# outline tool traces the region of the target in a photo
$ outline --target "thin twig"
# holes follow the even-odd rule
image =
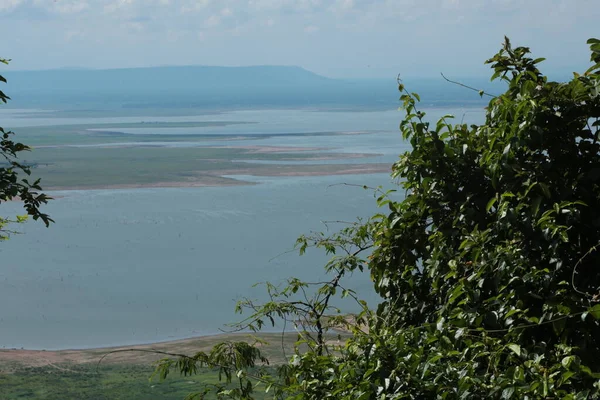
[[[291,249],[283,252],[269,259],[268,262],[271,262],[276,259],[282,256],[286,255],[290,253],[294,253],[298,251],[299,250],[295,247]]]
[[[558,321],[575,317],[580,316],[588,311],[584,311],[568,315],[566,315],[550,320],[544,321],[539,323],[535,323],[527,324],[519,326],[515,326],[511,328],[499,329],[490,330],[486,329],[476,328],[469,329],[466,331],[473,332],[498,333],[504,333],[509,331],[512,329],[524,329],[550,324]]]
[[[182,358],[190,360],[197,362],[198,360],[194,357],[189,356],[184,354],[174,353],[167,352],[158,350],[138,349],[129,348],[131,349],[119,349],[111,351],[103,355],[98,362],[96,368],[96,373],[98,373],[99,367],[101,363],[104,359],[110,355],[117,353],[124,352],[140,352],[158,354],[164,355],[172,357]],[[253,379],[265,383],[271,384],[279,387],[283,389],[284,385],[266,379],[257,375],[246,372],[246,375]],[[212,367],[216,367],[220,368],[227,369],[234,371],[236,370],[234,367],[217,363],[211,362],[207,362],[206,365]]]
[[[286,350],[285,349],[284,342],[285,332],[287,324],[287,319],[285,318],[283,318],[284,322],[284,325],[281,334],[281,346],[284,359],[287,360]]]
[[[166,356],[183,358],[187,359],[194,360],[194,358],[186,355],[185,354],[173,353],[157,350],[139,349],[135,349],[132,348],[128,349],[119,349],[108,352],[103,355],[99,360],[96,367],[96,372],[98,372],[99,367],[102,361],[107,357],[111,355],[116,353],[127,352],[139,352],[157,354],[166,355]]]
[[[596,251],[598,246],[600,245],[600,242],[590,248],[577,262],[573,268],[571,280],[571,284],[574,291],[582,295],[584,295],[590,297],[592,296],[588,293],[581,291],[576,287],[575,282],[575,278],[577,269],[581,262],[594,251]]]
[[[464,84],[456,81],[451,80],[448,78],[442,73],[440,73],[443,78],[447,81],[465,88],[478,92],[481,96],[485,95],[494,98],[498,97],[497,95],[493,95],[488,93],[483,90],[478,89]]]
[[[387,194],[380,189],[382,188],[376,188],[365,185],[347,183],[345,182],[340,182],[342,183],[332,184],[328,185],[327,188],[333,187],[336,186],[341,186],[358,187],[360,188],[373,190],[376,194],[378,192],[383,195]]]

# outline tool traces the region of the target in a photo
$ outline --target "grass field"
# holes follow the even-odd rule
[[[209,370],[202,370],[197,376],[189,377],[181,377],[174,374],[162,382],[157,378],[149,380],[153,370],[152,366],[128,365],[112,365],[103,367],[99,372],[82,367],[62,371],[50,367],[28,368],[20,369],[12,373],[0,375],[0,396],[3,400],[24,399],[66,400],[92,399],[96,400],[121,399],[149,399],[182,400],[190,393],[201,389],[203,383],[218,383],[218,372]]]
[[[182,399],[190,393],[198,390],[206,384],[218,384],[218,371],[203,368],[197,376],[185,377],[173,372],[163,382],[157,377],[150,379],[154,370],[153,363],[165,356],[145,352],[127,351],[110,354],[99,363],[101,357],[114,350],[125,350],[126,348],[50,351],[6,350],[0,351],[0,400],[25,399],[40,399],[55,400],[78,399]],[[198,351],[207,351],[218,342],[225,340],[254,340],[246,334],[233,334],[198,338],[148,345],[134,346],[126,349],[148,350],[153,349],[162,351],[182,353],[191,355]],[[271,366],[281,363],[292,353],[294,344],[297,338],[295,334],[264,333],[259,335],[261,339],[267,341],[269,345],[263,345],[261,351],[270,361]],[[338,342],[340,337],[332,335],[331,340]]]

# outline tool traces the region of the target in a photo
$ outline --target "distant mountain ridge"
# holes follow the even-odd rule
[[[161,67],[124,68],[112,69],[65,69],[22,71],[9,71],[5,73],[6,77],[21,90],[42,90],[49,88],[56,90],[66,90],[87,88],[101,90],[123,89],[128,88],[132,90],[144,90],[151,87],[165,89],[182,89],[214,87],[218,86],[261,85],[278,86],[316,84],[321,84],[335,81],[298,67],[292,66],[255,66],[233,67],[207,66],[165,66]]]
[[[325,107],[394,108],[398,105],[397,87],[393,78],[386,80],[343,80],[328,78],[296,66],[257,66],[235,67],[207,66],[162,66],[158,67],[107,69],[68,69],[2,72],[8,81],[6,89],[13,99],[12,106],[32,107],[105,108],[200,108],[205,109],[281,107]],[[410,90],[426,90],[422,97],[426,98],[431,93],[428,101],[435,102],[444,101],[449,102],[479,100],[470,93],[448,86],[442,91],[436,89],[443,81],[421,81]]]

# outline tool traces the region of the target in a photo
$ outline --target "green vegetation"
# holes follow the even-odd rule
[[[219,384],[219,374],[217,369],[199,369],[196,375],[183,377],[172,375],[163,380],[156,376],[151,377],[153,370],[152,363],[161,358],[152,351],[171,352],[184,352],[210,349],[225,340],[245,341],[252,344],[256,339],[246,334],[232,334],[188,339],[179,341],[136,346],[129,348],[47,351],[9,350],[0,350],[0,399],[5,400],[28,398],[49,400],[78,399],[183,399],[190,391],[201,390],[205,385]],[[275,366],[286,362],[286,354],[293,354],[296,337],[293,333],[260,333],[258,339],[270,343],[261,345],[261,353],[269,359],[270,365],[265,371],[275,372]],[[340,335],[333,335],[328,338],[335,341],[340,340]],[[265,395],[257,399],[269,398]]]
[[[31,172],[29,167],[17,161],[17,154],[29,150],[29,147],[21,143],[15,142],[12,139],[13,132],[0,127],[0,204],[4,201],[9,201],[15,198],[20,198],[23,202],[24,207],[28,214],[36,220],[41,219],[48,226],[52,221],[49,216],[40,211],[39,207],[47,202],[49,198],[45,194],[36,192],[41,189],[39,183],[39,179],[31,182],[22,175],[28,177]],[[9,224],[15,222],[19,223],[25,220],[27,216],[17,216],[14,220],[6,218],[0,216],[0,240],[5,240],[11,232],[5,228]],[[5,103],[10,99],[4,92],[0,91],[0,102]],[[7,60],[0,58],[0,63],[8,64]],[[6,83],[6,79],[0,75],[0,82]]]
[[[206,384],[217,384],[219,379],[217,370],[203,370],[193,377],[170,377],[162,382],[157,379],[149,380],[153,368],[149,366],[131,365],[114,365],[102,367],[97,373],[93,364],[61,370],[52,367],[24,368],[8,374],[0,374],[1,399],[5,400],[22,399],[43,399],[47,400],[86,399],[109,400],[150,399],[181,400],[190,392]]]
[[[431,125],[419,107],[419,96],[398,82],[406,115],[399,127],[412,148],[392,168],[405,197],[374,187],[381,213],[350,224],[333,235],[320,233],[300,237],[297,244],[300,254],[315,246],[333,256],[325,267],[331,279],[321,282],[306,282],[291,278],[283,288],[266,283],[270,301],[259,304],[247,298],[238,304],[238,311],[249,313],[237,328],[257,330],[284,322],[298,332],[280,362],[272,363],[277,336],[254,342],[232,340],[163,352],[155,372],[164,380],[148,382],[149,370],[134,364],[102,364],[99,373],[91,372],[92,364],[54,364],[36,369],[16,368],[0,377],[5,398],[181,398],[188,393],[194,398],[274,399],[596,399],[600,398],[600,276],[596,270],[600,257],[600,54],[600,40],[590,39],[592,66],[566,83],[552,82],[537,69],[542,59],[528,58],[529,48],[513,48],[507,38],[500,52],[487,61],[495,72],[492,78],[505,82],[508,89],[497,97],[480,90],[478,95],[491,97],[484,125],[451,124],[449,115]],[[372,308],[343,286],[346,275],[368,271],[382,300]],[[9,184],[6,198],[31,194],[29,185],[13,179],[14,169],[29,172],[13,160],[3,172]],[[354,300],[362,312],[353,316],[342,315],[336,303],[339,298]],[[12,143],[6,133],[2,152],[11,156],[27,147]],[[346,340],[331,340],[331,330],[343,328],[351,333]],[[131,159],[136,154],[125,148],[121,157]],[[158,150],[151,161],[162,166]],[[40,156],[39,168],[52,164]],[[209,155],[221,162],[217,148]],[[85,160],[94,163],[91,150]],[[236,157],[252,156],[241,151]]]
[[[331,275],[331,281],[307,283],[292,278],[284,288],[266,285],[271,301],[259,305],[248,299],[239,303],[239,310],[251,313],[239,326],[258,330],[283,319],[299,328],[299,345],[287,363],[273,371],[256,369],[262,360],[260,348],[243,343],[216,345],[212,350],[163,360],[156,370],[164,377],[172,370],[194,375],[204,367],[220,369],[223,387],[207,386],[195,393],[201,399],[208,390],[222,398],[251,399],[267,394],[271,399],[600,399],[600,276],[596,270],[600,260],[600,124],[600,40],[590,39],[592,67],[564,83],[549,81],[536,66],[544,59],[530,59],[526,47],[513,48],[507,38],[500,52],[487,61],[494,71],[493,77],[506,83],[507,91],[497,97],[480,90],[478,95],[491,97],[484,125],[450,124],[450,115],[431,125],[418,107],[419,96],[398,83],[406,115],[399,128],[412,147],[392,168],[406,196],[399,201],[393,191],[376,190],[382,213],[348,226],[332,236],[319,234],[301,237],[298,242],[300,252],[315,246],[334,256],[325,268]],[[343,286],[346,275],[367,269],[382,300],[373,310]],[[337,296],[354,298],[363,311],[352,318],[341,316],[333,301]],[[345,325],[353,334],[342,346],[333,346],[324,338],[331,325]]]

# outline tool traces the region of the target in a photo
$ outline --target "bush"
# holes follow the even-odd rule
[[[40,219],[47,227],[53,221],[48,215],[40,211],[39,207],[47,202],[50,198],[44,194],[36,192],[41,189],[39,179],[32,182],[22,176],[28,176],[32,173],[30,167],[17,161],[18,152],[29,151],[29,147],[21,143],[15,142],[12,139],[13,132],[0,127],[0,203],[17,198],[23,201],[23,205],[28,215],[32,216],[34,220]],[[6,229],[7,225],[14,222],[19,223],[24,222],[28,216],[17,216],[14,220],[6,218],[0,217],[0,241],[7,239],[11,231]],[[10,99],[4,92],[0,90],[0,103],[6,103]],[[8,60],[0,58],[0,63],[4,64],[8,64]],[[7,83],[6,79],[0,74],[0,82]]]
[[[399,202],[383,192],[377,202],[388,211],[356,224],[331,237],[317,236],[300,238],[300,250],[314,245],[336,255],[327,266],[333,280],[320,284],[316,292],[304,291],[310,284],[291,279],[283,290],[268,285],[272,301],[258,306],[247,300],[240,305],[253,311],[242,326],[260,329],[264,323],[277,317],[301,321],[300,338],[309,350],[297,350],[288,364],[281,366],[278,375],[261,374],[253,363],[240,363],[240,356],[258,360],[258,355],[248,350],[217,359],[203,353],[177,362],[165,360],[158,369],[166,370],[176,365],[184,373],[198,363],[237,372],[239,389],[220,392],[232,398],[248,398],[262,384],[271,389],[274,398],[323,399],[459,399],[470,398],[535,399],[544,398],[579,399],[600,398],[600,274],[597,270],[600,260],[600,162],[600,40],[590,39],[593,66],[566,83],[551,82],[536,67],[543,59],[530,59],[528,47],[513,48],[507,38],[500,52],[486,62],[495,70],[492,79],[502,79],[508,86],[506,92],[490,100],[484,125],[451,124],[449,115],[431,125],[418,107],[419,97],[399,84],[406,116],[399,126],[405,139],[413,146],[392,168],[407,196]],[[375,311],[366,308],[355,318],[326,317],[332,310],[331,301],[334,295],[356,296],[342,287],[343,276],[357,269],[367,269],[382,300]],[[339,348],[328,346],[324,336],[330,327],[346,323],[353,335]]]

